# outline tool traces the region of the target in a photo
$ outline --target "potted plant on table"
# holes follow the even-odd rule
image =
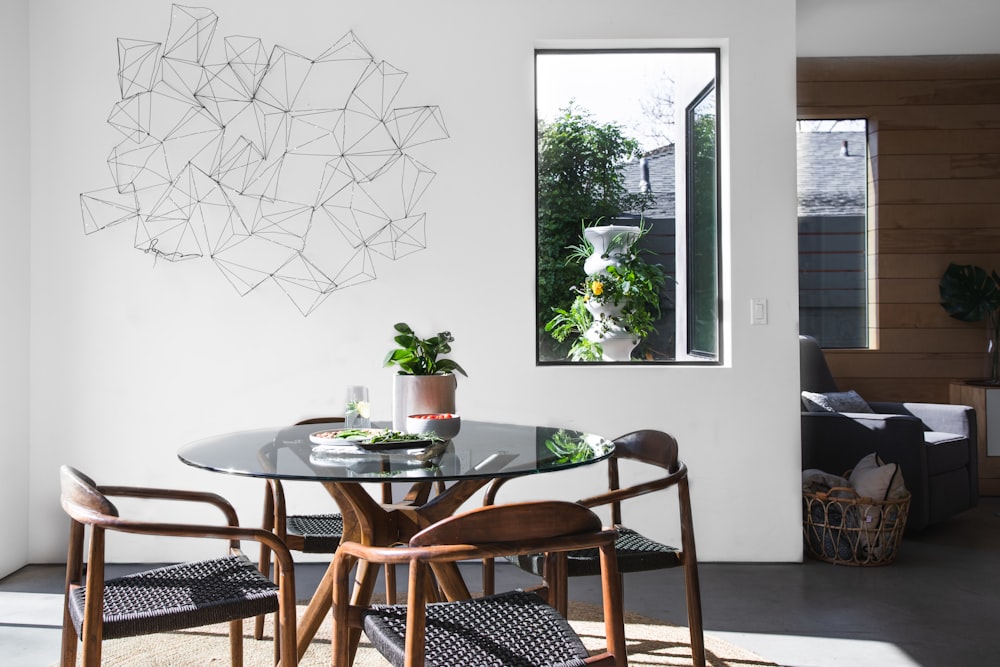
[[[988,321],[988,335],[987,350],[990,361],[990,376],[987,384],[1000,384],[1000,277],[995,270],[989,273],[983,268],[972,265],[959,265],[952,263],[948,267],[942,277],[939,286],[941,305],[951,317],[968,322]]]
[[[393,378],[393,429],[404,430],[407,416],[411,414],[432,413],[455,413],[455,393],[457,385],[456,372],[466,376],[466,372],[455,360],[441,356],[451,352],[451,344],[455,339],[449,331],[443,331],[429,338],[419,338],[407,323],[398,323],[393,326],[397,334],[393,339],[399,347],[389,351],[384,360],[384,367],[398,366],[399,370]]]

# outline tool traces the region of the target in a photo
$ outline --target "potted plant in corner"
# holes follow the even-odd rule
[[[987,351],[990,362],[990,375],[987,384],[1000,384],[1000,277],[995,270],[989,273],[983,268],[972,265],[958,265],[953,263],[948,266],[940,281],[939,288],[942,306],[951,317],[968,322],[975,322],[987,320],[989,336],[987,343]]]
[[[393,339],[399,347],[389,351],[384,360],[384,367],[395,365],[400,369],[393,377],[393,430],[405,430],[407,416],[411,414],[432,413],[455,413],[455,391],[458,384],[454,372],[467,376],[466,371],[455,361],[441,356],[451,352],[451,344],[455,339],[449,331],[440,332],[435,336],[424,339],[417,336],[407,323],[398,323],[393,326],[397,334]]]

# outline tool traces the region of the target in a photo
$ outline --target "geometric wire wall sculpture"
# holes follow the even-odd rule
[[[174,5],[165,42],[118,39],[120,100],[114,105],[107,122],[125,136],[107,158],[114,186],[79,195],[86,234],[124,223],[135,224],[135,248],[170,261],[208,257],[242,296],[270,280],[284,291],[303,315],[308,315],[334,291],[375,279],[375,256],[395,260],[425,247],[425,214],[415,208],[435,174],[411,156],[411,148],[449,136],[437,106],[393,107],[394,101],[407,75],[384,61],[377,61],[351,31],[318,57],[307,57],[277,45],[268,52],[258,37],[226,36],[223,55],[212,52],[218,18],[210,9]]]

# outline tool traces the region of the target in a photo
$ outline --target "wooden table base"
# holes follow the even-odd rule
[[[375,501],[360,483],[323,482],[323,485],[337,504],[343,516],[343,541],[353,541],[368,545],[387,546],[406,543],[415,534],[425,527],[450,516],[477,491],[491,481],[490,478],[459,480],[428,501],[432,483],[423,481],[413,486],[401,505],[383,505]],[[320,581],[298,626],[298,656],[300,660],[308,649],[322,622],[331,609],[333,584],[333,560]],[[369,606],[380,569],[360,561],[355,577],[355,585],[352,595],[352,605]],[[456,564],[434,569],[439,586],[448,600],[467,599],[469,592]],[[360,629],[351,635],[351,656],[352,662],[360,640]]]

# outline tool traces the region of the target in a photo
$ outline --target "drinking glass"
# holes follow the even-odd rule
[[[345,424],[347,428],[370,428],[371,424],[369,394],[367,386],[356,386],[347,387],[345,406]]]

